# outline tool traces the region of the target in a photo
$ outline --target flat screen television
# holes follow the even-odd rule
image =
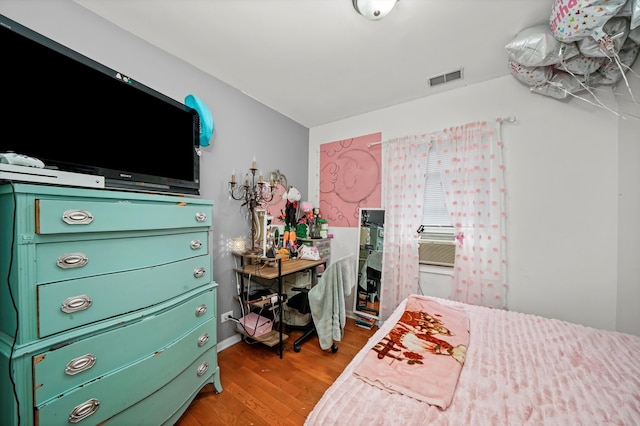
[[[135,190],[190,194],[199,194],[200,130],[199,115],[195,110],[114,70],[60,44],[0,14],[0,96],[4,107],[0,113],[0,153],[13,152],[37,158],[44,162],[45,167],[62,171],[103,176],[107,187]]]

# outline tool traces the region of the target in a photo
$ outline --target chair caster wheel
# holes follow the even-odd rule
[[[336,353],[338,351],[338,347],[334,342],[331,347],[331,351],[332,353]]]
[[[301,347],[298,345],[294,345],[293,349],[295,350],[293,351],[297,353],[301,351]]]

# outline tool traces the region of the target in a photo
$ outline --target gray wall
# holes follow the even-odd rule
[[[3,0],[0,4],[0,13],[54,40],[183,103],[185,95],[194,94],[203,100],[212,112],[216,129],[210,145],[203,149],[201,161],[201,197],[214,200],[212,249],[214,269],[213,276],[219,285],[217,309],[219,313],[233,310],[236,317],[240,314],[238,304],[235,300],[236,288],[233,270],[234,260],[226,247],[229,238],[249,234],[249,225],[240,211],[240,202],[229,200],[226,191],[232,169],[238,173],[247,171],[254,155],[265,174],[277,168],[287,175],[289,183],[301,189],[303,198],[307,198],[305,191],[307,187],[308,129],[225,84],[108,22],[70,0]],[[162,141],[149,141],[149,154],[171,155],[171,146]],[[218,342],[236,335],[232,322],[218,325]],[[46,128],[41,135],[46,138]]]

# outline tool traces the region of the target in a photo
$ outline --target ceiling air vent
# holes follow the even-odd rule
[[[445,83],[446,83],[463,78],[463,68],[452,72],[437,76],[428,79],[429,86],[434,86]]]

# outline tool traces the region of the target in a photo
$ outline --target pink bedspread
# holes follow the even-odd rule
[[[465,362],[450,406],[445,410],[396,393],[390,393],[355,377],[354,370],[375,345],[389,332],[404,310],[406,300],[376,333],[326,392],[307,418],[306,425],[481,425],[640,425],[640,337],[622,333],[606,331],[537,316],[462,304],[436,299],[452,306],[464,306],[469,316],[470,340]]]
[[[431,298],[414,295],[407,300],[404,313],[382,340],[372,347],[361,362],[355,367],[354,374],[363,381],[390,392],[399,393],[445,409],[449,406],[464,362],[469,339],[469,325],[466,311],[458,307],[446,306]]]

